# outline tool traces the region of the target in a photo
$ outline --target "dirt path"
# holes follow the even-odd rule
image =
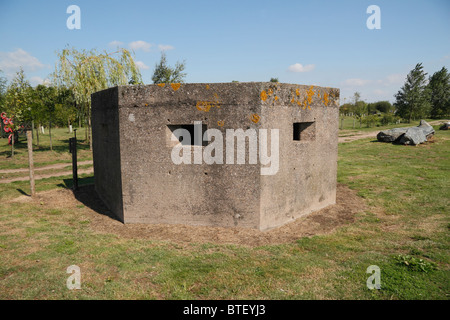
[[[72,170],[66,170],[62,171],[43,174],[35,174],[35,180],[70,175],[72,174]],[[60,163],[43,167],[35,168],[35,171],[39,171],[59,169],[63,169],[72,165],[69,163]],[[0,179],[0,184],[9,183],[19,181],[25,181],[29,180],[29,176],[27,174],[26,176],[10,178]],[[17,173],[21,173],[28,172],[29,168],[22,168],[18,169],[14,169],[0,170],[0,174]],[[90,168],[78,169],[78,174],[88,174],[93,173],[93,167]],[[85,165],[92,165],[93,163],[90,159],[89,161],[84,161],[78,162],[78,166]]]
[[[70,175],[72,175],[72,170],[68,171],[62,171],[53,173],[36,175],[34,176],[35,180],[43,179],[47,178],[63,176]],[[0,184],[9,183],[19,181],[25,181],[29,180],[29,176],[26,176],[22,177],[18,177],[7,179],[0,179]],[[93,173],[93,168],[88,168],[84,169],[78,169],[78,174],[88,174]]]
[[[35,167],[34,170],[37,171],[43,170],[58,169],[62,169],[66,167],[71,166],[71,163],[57,163],[59,164],[55,164],[42,167]],[[8,169],[0,170],[0,174],[16,173],[27,172],[30,170],[27,168],[20,168],[18,169]],[[87,160],[89,161],[84,161],[78,162],[78,166],[93,164],[93,160]]]
[[[351,135],[343,137],[338,137],[338,143],[350,142],[353,141],[366,138],[376,138],[377,135],[379,131],[373,131],[371,132],[358,132],[353,135]]]

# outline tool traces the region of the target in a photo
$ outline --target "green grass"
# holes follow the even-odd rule
[[[45,130],[45,134],[39,133],[39,147],[37,147],[37,138],[34,131],[33,146],[33,156],[36,167],[41,167],[47,165],[58,163],[71,163],[71,155],[69,151],[68,139],[74,136],[74,133],[69,133],[67,128],[54,128],[52,131],[52,147],[53,151],[50,151],[50,137],[48,133],[48,129]],[[11,147],[7,143],[7,139],[0,139],[0,170],[5,169],[14,169],[28,167],[28,161],[27,142],[25,136],[21,136],[18,143],[14,145],[15,150],[13,158],[11,155]],[[89,150],[89,145],[84,142],[84,129],[77,130],[77,135],[78,161],[92,160],[92,154]]]
[[[113,233],[97,233],[92,227],[84,205],[78,205],[73,209],[48,207],[44,204],[14,203],[6,201],[20,195],[17,189],[28,190],[27,182],[19,182],[0,187],[0,289],[0,299],[442,299],[447,300],[450,292],[449,249],[450,132],[437,131],[435,142],[415,147],[373,142],[369,138],[339,145],[338,181],[348,185],[368,202],[368,210],[359,214],[357,221],[340,228],[332,234],[303,238],[295,242],[279,245],[267,245],[254,248],[234,245],[191,243],[182,246],[173,242],[123,238]],[[74,264],[81,268],[81,290],[71,291],[66,288],[67,267]],[[381,290],[372,291],[366,288],[367,269],[372,264],[381,268]],[[40,180],[37,184],[38,191],[70,186],[70,177]],[[0,166],[7,167],[9,159],[0,158]],[[92,176],[85,176],[84,183],[92,182]]]
[[[394,124],[382,125],[379,122],[378,125],[372,125],[368,128],[366,123],[362,123],[361,128],[358,118],[354,122],[354,117],[345,116],[342,129],[340,132],[340,136],[341,136],[359,131],[365,132],[390,129],[392,128],[403,127],[415,126],[419,125],[420,121],[418,120],[410,122],[412,123],[403,122],[398,124]],[[437,121],[435,119],[423,119],[429,122]],[[342,117],[339,117],[339,128],[341,129],[341,121]]]

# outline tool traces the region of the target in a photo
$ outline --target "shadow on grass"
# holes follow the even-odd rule
[[[31,195],[27,193],[23,190],[19,188],[15,190],[17,190],[17,191],[21,193],[21,194],[26,196],[31,197]]]
[[[78,189],[75,191],[73,191],[75,198],[87,207],[98,213],[109,217],[115,220],[120,221],[107,207],[104,203],[100,198],[95,190],[94,182],[94,178],[92,175],[91,177],[79,178],[78,183]],[[72,190],[73,186],[73,179],[64,179],[64,184],[59,184],[58,186],[70,189]]]

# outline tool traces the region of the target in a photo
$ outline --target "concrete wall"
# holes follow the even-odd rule
[[[282,85],[280,90],[273,89],[275,94],[281,96],[275,105],[267,101],[263,102],[262,111],[262,127],[280,128],[280,168],[276,175],[261,176],[261,220],[260,229],[265,230],[284,224],[297,218],[335,203],[336,199],[338,128],[338,103],[339,91],[335,89],[308,86]],[[294,123],[308,123],[309,125],[302,133],[300,140],[294,140]],[[308,102],[308,94],[312,96]]]
[[[116,87],[94,94],[92,100],[95,181],[96,189],[106,204],[124,223],[170,223],[195,225],[238,226],[256,228],[263,230],[280,225],[302,215],[335,202],[337,149],[338,107],[339,91],[335,89],[284,84],[262,83],[223,83],[219,84],[183,84]],[[171,159],[171,153],[176,142],[170,141],[171,133],[170,126],[193,123],[200,120],[209,129],[218,129],[225,138],[227,129],[280,129],[280,167],[277,175],[261,176],[261,164],[246,164],[174,164]],[[305,130],[301,141],[293,141],[293,122],[314,122],[312,130]],[[195,146],[191,149],[204,150],[205,146]]]
[[[118,94],[119,88],[115,87],[110,89],[95,93],[92,97],[91,107],[92,113],[92,128],[93,150],[95,188],[98,194],[108,207],[120,221],[124,222],[122,195],[122,169],[121,165],[120,136],[119,111],[118,104]]]

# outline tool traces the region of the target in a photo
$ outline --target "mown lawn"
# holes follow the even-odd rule
[[[50,138],[48,129],[45,130],[45,134],[39,133],[39,148],[37,142],[36,132],[34,130],[33,145],[33,156],[36,168],[57,163],[66,163],[71,164],[71,155],[69,152],[69,138],[74,137],[74,133],[69,133],[68,128],[54,128],[52,131],[52,151],[50,151]],[[9,146],[6,139],[0,139],[0,170],[22,168],[28,166],[28,157],[26,136],[21,136],[18,143],[14,145],[15,150],[13,158],[11,155],[11,146]],[[85,129],[77,130],[78,156],[78,161],[92,160],[92,154],[89,150],[89,145],[84,143],[85,133]]]
[[[0,187],[0,299],[444,299],[448,299],[450,291],[449,248],[450,132],[437,131],[435,142],[415,147],[411,147],[375,142],[365,139],[339,145],[338,181],[348,185],[367,201],[369,209],[359,214],[357,221],[330,234],[303,238],[293,243],[263,246],[254,248],[235,245],[189,243],[185,245],[164,241],[123,238],[115,234],[100,234],[92,229],[89,221],[75,210],[48,208],[45,204],[13,203],[8,201],[28,190],[28,182],[17,182]],[[68,290],[66,268],[71,265],[78,265],[81,269],[81,290]],[[368,290],[366,268],[375,264],[381,268],[381,290]],[[41,163],[71,160],[66,151],[47,151],[42,151]],[[37,181],[37,191],[66,187],[62,177]],[[0,158],[0,168],[20,167],[26,161],[26,154],[20,154],[12,161],[3,154]],[[86,176],[85,180],[92,183],[92,177]],[[85,159],[90,158],[87,149]]]

